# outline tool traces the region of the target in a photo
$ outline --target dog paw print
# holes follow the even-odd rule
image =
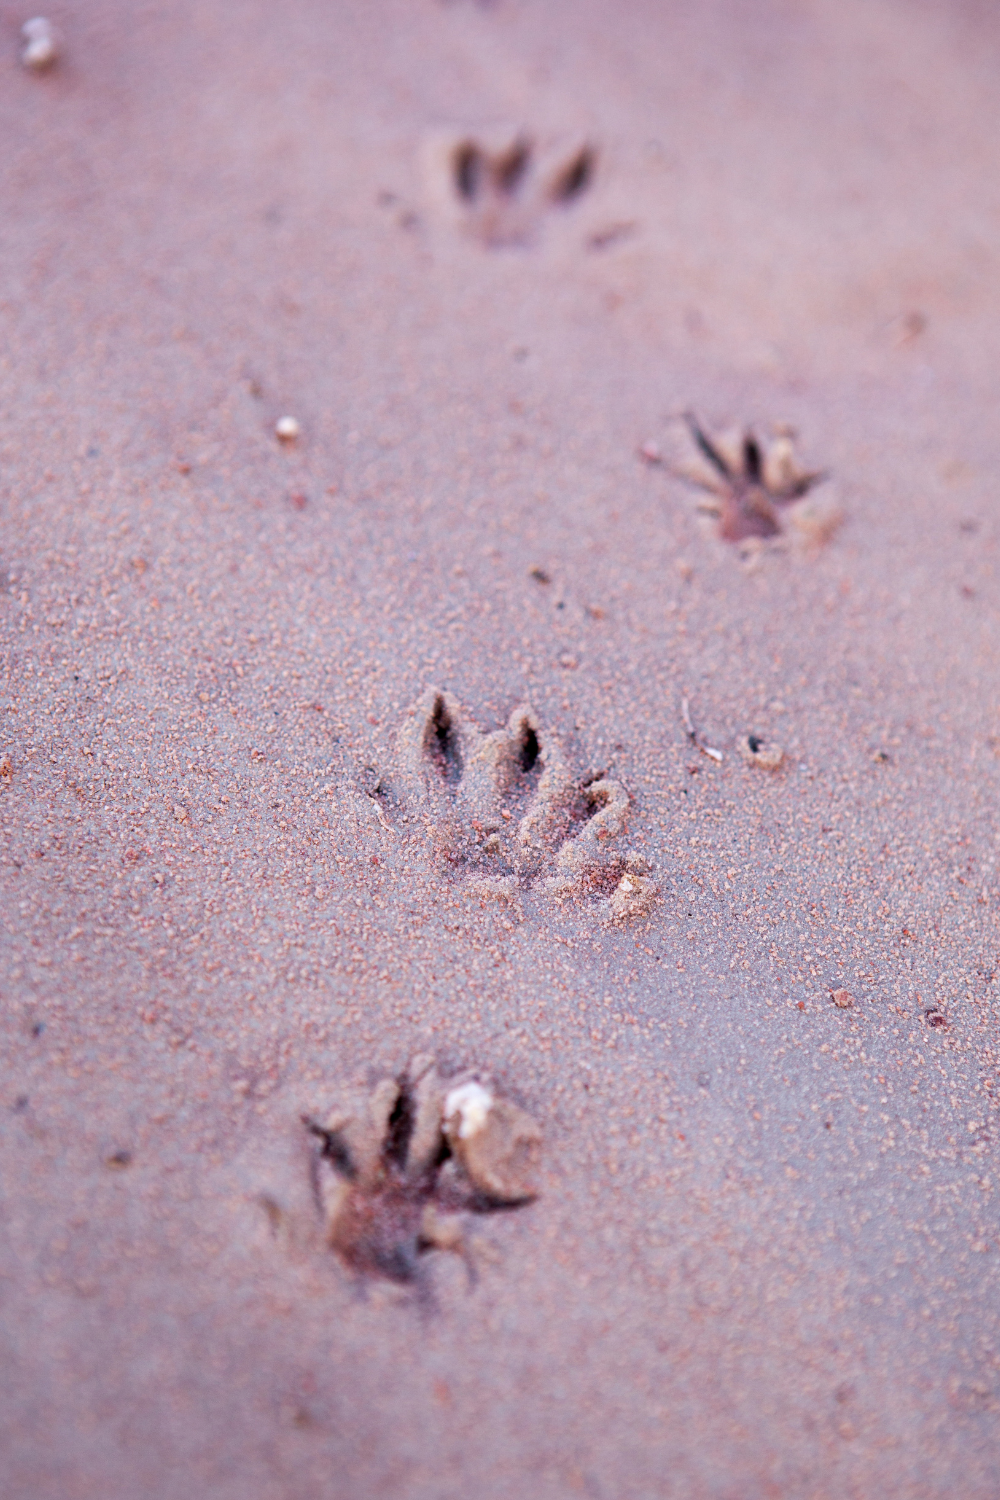
[[[843,517],[835,496],[829,490],[821,497],[812,492],[827,479],[824,472],[807,470],[798,462],[792,429],[780,425],[769,442],[760,441],[751,429],[710,436],[690,413],[683,417],[690,448],[673,467],[673,472],[704,492],[698,509],[716,518],[718,536],[734,544],[772,539],[791,528],[804,542],[819,546],[833,534]],[[649,444],[643,453],[656,455],[649,461],[659,461],[659,451]]]
[[[432,689],[416,708],[400,736],[404,779],[410,795],[423,806],[440,862],[474,894],[514,900],[520,890],[540,889],[558,897],[589,892],[610,895],[627,874],[651,887],[641,862],[624,847],[631,802],[621,783],[604,775],[579,780],[573,777],[560,747],[528,705],[516,708],[503,728],[483,734],[451,694]],[[611,915],[620,920],[628,904],[623,900]]]
[[[597,167],[597,151],[586,140],[543,146],[524,133],[445,136],[432,141],[429,148],[432,188],[451,221],[489,248],[523,244],[536,237],[545,218],[552,212],[571,207],[589,190]]]
[[[336,1109],[324,1124],[305,1116],[302,1121],[319,1144],[312,1163],[314,1188],[323,1217],[326,1242],[352,1270],[404,1283],[418,1280],[421,1255],[441,1248],[469,1257],[465,1215],[525,1205],[535,1199],[543,1133],[535,1120],[516,1104],[501,1097],[485,1077],[472,1071],[443,1080],[431,1056],[416,1057],[401,1077],[384,1079],[351,1109]]]

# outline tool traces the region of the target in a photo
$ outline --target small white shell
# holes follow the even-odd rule
[[[457,1114],[459,1118],[457,1132],[459,1139],[466,1140],[484,1129],[489,1113],[494,1103],[493,1095],[480,1083],[471,1080],[455,1088],[448,1093],[444,1101],[443,1116],[444,1121],[452,1121]]]
[[[25,22],[20,30],[24,43],[20,60],[24,66],[36,71],[41,71],[49,67],[57,60],[58,48],[55,33],[51,24],[45,17],[35,17]]]
[[[286,442],[293,442],[301,435],[301,425],[294,416],[284,415],[276,422],[275,433],[279,440]]]

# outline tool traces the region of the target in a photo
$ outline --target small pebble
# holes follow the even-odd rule
[[[21,56],[22,65],[32,70],[41,71],[51,66],[57,60],[58,50],[54,29],[49,21],[42,17],[36,17],[25,22],[21,29],[21,34],[24,44]]]
[[[540,1127],[526,1112],[510,1102],[496,1097],[480,1084],[471,1082],[453,1089],[446,1097],[443,1109],[443,1129],[452,1151],[474,1189],[492,1202],[513,1204],[528,1201],[537,1195],[536,1179],[542,1139]]]
[[[656,883],[645,875],[630,870],[623,874],[609,901],[609,914],[612,921],[618,922],[648,916],[655,905],[659,893]]]
[[[739,742],[739,749],[743,758],[747,763],[769,771],[775,771],[782,765],[784,758],[784,751],[778,746],[766,747],[758,736],[750,734],[743,737]]]
[[[300,436],[301,430],[300,424],[296,418],[286,414],[278,420],[275,426],[275,433],[279,440],[285,442],[293,442]]]
[[[854,1000],[849,991],[843,988],[831,990],[830,997],[833,1003],[839,1008],[852,1008],[854,1004]]]

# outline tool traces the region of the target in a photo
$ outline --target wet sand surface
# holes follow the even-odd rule
[[[998,1121],[996,344],[1000,323],[999,23],[990,8],[892,3],[630,4],[123,5],[54,11],[65,49],[56,69],[35,77],[18,65],[19,12],[3,6],[0,195],[3,940],[0,1488],[14,1497],[555,1497],[993,1497],[1000,1447]],[[430,1252],[415,1287],[355,1278],[321,1242],[302,1113],[318,1116],[420,1053],[487,1071],[546,1131],[539,1201],[475,1221],[475,1278],[458,1256]],[[526,703],[578,785],[603,775],[631,796],[628,848],[660,888],[648,915],[612,923],[602,889],[553,893],[560,842],[500,900],[464,871],[404,755],[428,689],[446,690],[484,733]],[[639,457],[687,409],[709,426],[793,424],[804,462],[829,471],[845,520],[826,545],[727,546],[669,467]],[[520,130],[533,152],[498,219],[455,175],[448,143],[493,146]],[[564,200],[543,191],[587,144],[590,166]],[[748,732],[786,753],[773,774],[739,755]],[[302,425],[297,441],[274,438],[283,413]]]

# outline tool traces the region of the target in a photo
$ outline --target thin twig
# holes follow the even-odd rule
[[[681,703],[682,715],[689,740],[699,751],[718,763],[723,761],[723,753],[719,750],[704,743],[692,720],[688,700],[685,696]]]
[[[381,807],[375,797],[371,794],[367,794],[372,807],[379,821],[385,830],[394,836],[396,832],[388,822]]]

